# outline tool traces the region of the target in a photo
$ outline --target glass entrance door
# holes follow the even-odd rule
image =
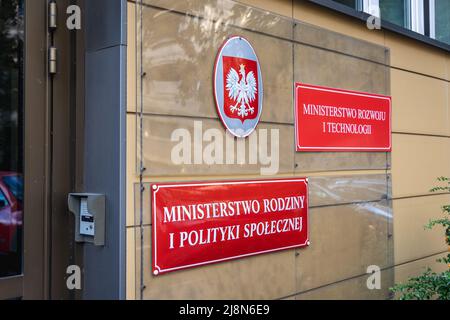
[[[48,51],[47,0],[0,0],[0,299],[45,298],[48,294],[48,249],[46,232],[48,228],[46,208],[48,172],[47,165],[49,157],[47,144],[49,132],[46,114],[48,109],[48,90],[51,85],[47,72],[46,60]]]
[[[24,77],[23,49],[24,37],[24,5],[23,0],[0,0],[0,278],[15,276],[22,274],[23,246],[23,207],[24,193],[23,176],[24,164],[23,159],[24,151],[23,135],[24,127]]]
[[[83,127],[81,121],[83,113],[83,94],[75,96],[84,85],[82,76],[76,78],[77,70],[83,70],[83,64],[72,70],[76,56],[83,57],[84,41],[82,34],[71,33],[66,27],[66,10],[72,0],[57,0],[57,28],[48,28],[49,0],[0,0],[0,299],[68,299],[75,295],[66,286],[67,269],[68,265],[79,264],[77,258],[82,256],[82,250],[73,243],[74,220],[67,210],[67,194],[75,191],[75,187],[81,185],[80,178],[73,179],[75,170],[82,177],[82,148],[79,137]],[[58,60],[56,73],[48,73],[49,47],[57,48]],[[76,47],[75,42],[81,46]]]

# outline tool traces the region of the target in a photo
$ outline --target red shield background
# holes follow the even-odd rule
[[[257,91],[255,100],[249,103],[250,107],[254,108],[254,114],[250,113],[244,117],[239,116],[236,110],[233,114],[230,110],[230,107],[237,104],[237,101],[235,101],[231,98],[229,98],[229,93],[226,89],[227,81],[227,76],[232,67],[238,72],[241,80],[241,74],[239,73],[241,64],[245,65],[246,77],[249,72],[253,71],[257,84],[257,88],[259,88],[258,69],[257,62],[249,59],[235,57],[223,56],[223,75],[224,83],[223,87],[224,97],[224,111],[226,116],[230,118],[235,118],[241,120],[242,124],[246,119],[254,119],[258,117],[259,111],[258,104],[259,106],[259,91]]]

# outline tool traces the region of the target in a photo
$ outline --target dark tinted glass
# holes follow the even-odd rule
[[[381,19],[395,24],[404,27],[406,26],[406,18],[405,20],[406,15],[405,4],[404,0],[379,0],[380,10]]]
[[[345,5],[351,7],[355,9],[357,9],[357,0],[334,0],[334,1]]]
[[[450,44],[450,0],[435,0],[435,16],[436,20],[435,24],[436,36],[436,40],[438,40],[445,43]]]
[[[22,260],[23,188],[22,178],[23,170],[23,52],[23,0],[0,0],[0,277],[16,275],[22,273]]]

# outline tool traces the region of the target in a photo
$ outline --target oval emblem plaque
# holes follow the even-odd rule
[[[248,136],[254,131],[258,124],[262,113],[263,103],[263,81],[259,61],[254,50],[249,41],[240,36],[234,36],[227,39],[220,49],[216,58],[214,73],[214,94],[217,111],[222,122],[229,132],[235,136],[240,138],[244,138]]]

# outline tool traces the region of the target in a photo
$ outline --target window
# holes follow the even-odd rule
[[[380,0],[379,4],[380,6],[380,11],[381,19],[395,24],[406,28],[406,2],[403,0]]]
[[[430,0],[430,36],[431,37],[437,40],[445,43],[450,44],[450,0]]]
[[[310,1],[354,17],[359,19],[366,20],[367,16],[352,13],[352,9],[360,12],[364,12],[372,16],[380,17],[382,23],[381,27],[407,36],[415,39],[441,48],[450,52],[450,0],[308,0]],[[333,5],[330,3],[335,3],[340,5]]]
[[[382,22],[382,27],[392,31],[400,33],[421,41],[437,46],[449,51],[450,39],[450,0],[309,0],[311,1],[344,13],[350,15],[363,19],[368,18],[360,15],[351,14],[351,10],[346,10],[342,7],[337,5],[331,5],[330,1],[352,9],[357,11],[364,12],[370,15],[380,17]],[[415,32],[418,36],[401,30],[393,25]],[[425,38],[435,39],[429,41]],[[427,37],[421,37],[420,35]]]
[[[352,8],[359,11],[363,11],[369,14],[379,17],[380,13],[379,12],[379,0],[334,0],[334,1],[342,4]]]
[[[425,8],[423,0],[380,0],[379,4],[380,6],[381,19],[416,32],[421,34],[425,34]]]
[[[358,9],[358,2],[360,1],[356,0],[334,0],[334,1],[350,7],[356,9]]]
[[[450,44],[450,0],[333,0],[333,1],[352,8],[356,10],[365,12],[371,15],[381,17],[382,21],[388,22],[439,41],[446,44]]]

